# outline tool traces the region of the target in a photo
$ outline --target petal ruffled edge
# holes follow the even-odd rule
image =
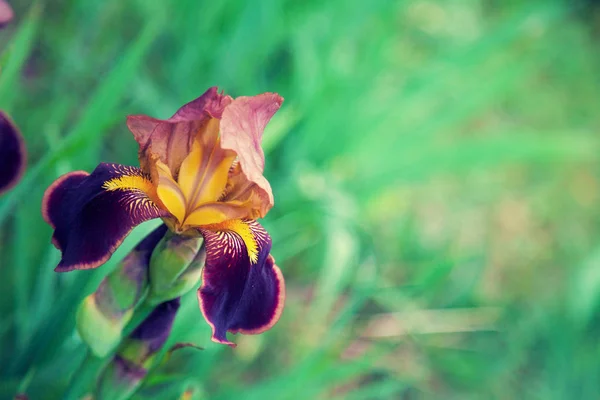
[[[142,115],[132,115],[127,117],[127,125],[139,145],[139,152],[140,166],[145,172],[154,174],[152,170],[152,156],[156,157],[168,166],[176,177],[181,164],[191,149],[197,133],[212,118],[220,119],[224,109],[231,103],[232,97],[218,92],[218,87],[211,87],[198,98],[182,106],[171,118],[164,120]]]
[[[205,240],[207,256],[205,267],[202,274],[202,284],[197,293],[200,308],[203,315],[212,330],[211,341],[235,347],[237,345],[227,339],[226,333],[259,334],[273,327],[281,316],[285,301],[285,282],[280,269],[275,265],[273,257],[269,254],[271,246],[271,238],[258,222],[238,220],[201,230]]]
[[[14,123],[4,112],[0,111],[0,194],[14,187],[21,178],[25,168],[26,162],[26,150],[22,136]],[[0,2],[0,13],[2,12],[1,7],[2,7]]]
[[[128,234],[136,225],[151,219],[169,216],[170,214],[159,207],[143,189],[151,187],[148,180],[139,169],[120,165],[102,163],[90,174],[83,171],[72,172],[61,177],[46,190],[42,203],[42,213],[44,218],[55,230],[51,241],[62,253],[62,259],[54,271],[63,272],[78,269],[96,268],[106,262]]]
[[[262,192],[261,196],[264,200],[266,210],[262,216],[272,207],[274,202],[271,188],[269,183],[263,175],[265,162],[263,150],[261,146],[263,133],[267,124],[280,107],[283,101],[282,97],[276,93],[264,93],[253,97],[242,96],[235,99],[223,112],[220,128],[221,140],[221,148],[233,150],[237,155],[242,172],[249,181],[255,183]]]

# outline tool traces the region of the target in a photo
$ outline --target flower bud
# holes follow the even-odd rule
[[[99,357],[104,357],[121,342],[122,331],[131,318],[135,307],[146,294],[148,289],[148,266],[153,249],[165,233],[167,227],[163,225],[152,232],[144,239],[127,255],[116,269],[103,280],[96,291],[84,299],[77,312],[77,329],[83,341],[87,343],[94,354]]]
[[[149,304],[155,304],[181,296],[197,286],[201,276],[201,272],[206,256],[201,237],[182,236],[168,232],[155,248],[150,261],[150,293],[148,299]]]
[[[168,338],[180,303],[179,298],[158,305],[138,327],[124,341],[119,348],[113,360],[109,363],[99,379],[96,400],[114,400],[127,399],[139,386],[153,364],[155,356],[160,350]]]

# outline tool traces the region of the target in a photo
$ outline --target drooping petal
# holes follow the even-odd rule
[[[263,132],[270,119],[280,107],[283,101],[282,97],[274,93],[266,93],[251,97],[238,97],[231,104],[227,106],[223,114],[220,127],[222,148],[232,150],[237,154],[242,172],[249,181],[257,185],[264,205],[261,211],[263,215],[273,206],[273,197],[270,185],[263,175],[264,167],[264,153],[261,146]]]
[[[213,341],[235,347],[235,344],[227,339],[226,333],[258,334],[271,328],[278,320],[283,309],[285,294],[285,286],[282,274],[270,254],[271,242],[270,236],[258,222],[250,220],[232,220],[219,225],[201,229],[205,239],[207,258],[202,277],[202,285],[198,291],[198,298],[201,311],[213,331],[212,337]]]
[[[9,22],[11,21],[14,15],[12,9],[9,4],[5,1],[4,0],[0,0],[0,28],[1,28]]]
[[[22,137],[18,130],[6,114],[0,111],[0,193],[12,188],[20,178],[24,169],[26,161],[26,153]],[[0,2],[0,15],[2,11],[2,5]],[[1,22],[1,14],[0,16],[0,24]]]
[[[77,269],[86,269],[98,267],[107,261],[133,227],[145,221],[171,215],[158,205],[152,184],[149,180],[139,169],[115,164],[102,163],[90,174],[83,171],[72,172],[59,178],[46,190],[42,205],[42,213],[45,219],[55,230],[52,240],[55,245],[62,253],[62,258],[55,270],[61,272]]]
[[[206,91],[203,95],[180,108],[171,118],[164,120],[158,119],[143,115],[128,116],[127,124],[139,145],[139,151],[140,165],[145,172],[151,173],[152,167],[151,157],[154,153],[161,161],[167,165],[176,179],[181,164],[190,151],[197,133],[206,128],[210,118],[220,119],[224,109],[232,100],[230,96],[220,94],[215,86]]]

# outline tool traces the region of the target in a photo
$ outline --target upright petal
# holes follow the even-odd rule
[[[158,160],[156,164],[157,169],[158,179],[153,182],[157,182],[157,196],[168,211],[176,218],[178,222],[182,222],[185,218],[186,206],[185,197],[179,186],[173,177],[171,172],[167,165]]]
[[[0,28],[1,28],[9,22],[11,21],[14,15],[12,9],[6,1],[2,0],[0,0]]]
[[[140,165],[145,172],[151,173],[153,168],[151,160],[153,153],[173,172],[175,178],[177,178],[181,164],[190,151],[197,133],[206,128],[208,121],[212,118],[220,118],[226,106],[232,101],[231,97],[219,93],[215,86],[206,91],[203,95],[180,108],[171,118],[164,120],[158,119],[143,115],[128,116],[127,124],[139,145],[139,151]]]
[[[23,141],[21,135],[16,127],[11,121],[6,114],[0,111],[0,193],[12,188],[20,178],[24,169],[26,161],[26,153]],[[0,15],[2,11],[2,4],[0,1]],[[0,24],[1,22],[1,14],[0,16]]]
[[[202,277],[202,285],[198,291],[198,297],[201,310],[213,332],[212,337],[213,341],[235,347],[234,343],[226,339],[226,333],[258,334],[271,328],[278,320],[283,309],[285,294],[285,287],[283,277],[270,254],[271,242],[270,236],[258,222],[252,221],[233,220],[201,230],[205,239],[207,258]]]
[[[229,170],[236,156],[234,152],[227,150],[223,150],[220,146],[220,140],[218,134],[219,123],[217,119],[210,119],[207,130],[196,137],[192,149],[181,165],[178,182],[184,192],[189,211],[204,203],[216,201],[220,198],[227,184]]]
[[[157,204],[154,188],[148,178],[139,169],[115,164],[102,163],[90,174],[83,171],[72,172],[61,177],[47,189],[43,199],[42,212],[45,220],[55,229],[52,241],[62,253],[62,258],[55,270],[59,272],[81,269],[95,268],[107,261],[133,227],[145,221],[171,215]]]
[[[221,146],[225,149],[229,149],[235,151],[238,157],[242,172],[249,181],[257,185],[265,202],[267,211],[273,204],[273,197],[270,185],[263,175],[264,167],[264,153],[261,146],[263,132],[267,124],[283,102],[283,98],[276,93],[266,93],[251,97],[237,97],[223,112],[221,123]]]

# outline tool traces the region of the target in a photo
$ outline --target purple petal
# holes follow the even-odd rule
[[[273,197],[270,185],[263,175],[265,160],[261,145],[263,132],[267,124],[283,102],[283,98],[275,93],[264,93],[253,97],[239,97],[226,107],[220,124],[221,142],[221,148],[235,151],[237,155],[243,173],[249,181],[256,184],[261,190],[261,195],[266,203],[265,212],[273,206]]]
[[[180,305],[180,298],[175,299],[162,303],[155,308],[149,315],[130,335],[130,339],[143,342],[148,355],[153,354],[161,348],[168,338],[170,334],[173,322]]]
[[[141,180],[146,179],[139,169],[115,164],[102,163],[90,174],[83,171],[72,172],[61,177],[46,190],[42,205],[42,213],[45,219],[55,230],[52,241],[58,249],[62,251],[62,258],[55,270],[61,272],[77,269],[95,268],[106,262],[128,234],[136,225],[151,219],[168,216],[168,212],[161,209],[152,201],[147,193],[138,189],[129,189],[107,190],[103,186],[106,182],[119,177],[135,178]]]
[[[0,28],[4,27],[7,23],[11,21],[14,15],[12,9],[9,4],[5,1],[4,0],[0,0]]]
[[[6,114],[0,111],[0,193],[1,193],[13,187],[21,177],[26,163],[26,153],[22,137],[18,130]],[[2,3],[0,1],[0,24],[1,22]]]
[[[256,262],[251,262],[245,243],[239,232],[228,230],[202,230],[205,240],[207,258],[202,278],[202,285],[198,291],[198,299],[202,313],[213,330],[212,340],[233,347],[237,346],[226,338],[226,332],[249,334],[258,334],[271,328],[278,320],[283,310],[285,295],[285,286],[283,277],[273,258],[269,253],[271,248],[271,237],[257,221],[245,221],[249,226],[257,245],[258,255]]]
[[[211,87],[202,96],[184,105],[170,118],[166,120],[158,119],[143,115],[135,115],[127,117],[127,124],[139,145],[140,165],[144,171],[150,172],[151,168],[150,158],[153,153],[176,174],[183,160],[190,152],[194,138],[201,128],[207,123],[210,118],[220,118],[225,107],[232,101],[231,97],[218,93],[217,87]]]

